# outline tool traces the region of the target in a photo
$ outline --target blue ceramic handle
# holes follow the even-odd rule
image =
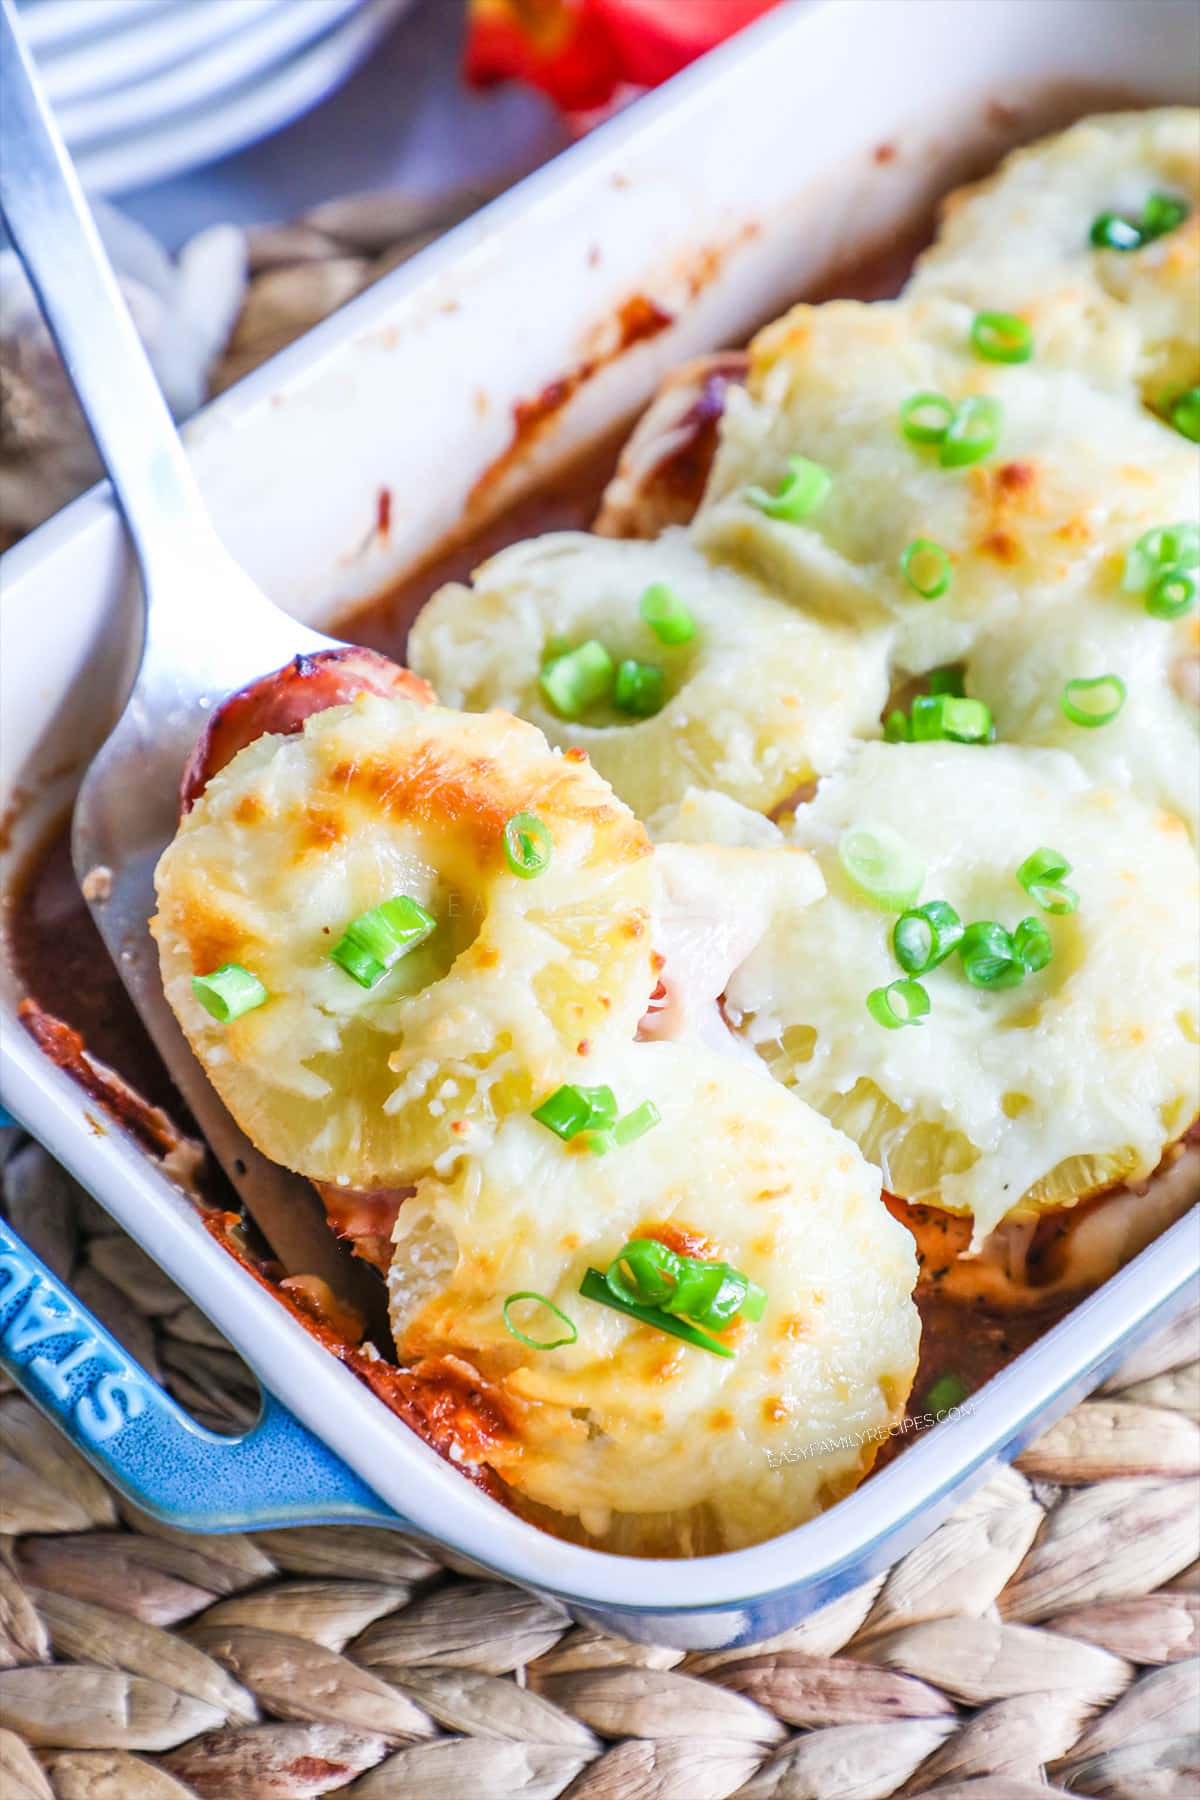
[[[223,1436],[200,1427],[129,1355],[7,1226],[0,1221],[0,1364],[114,1487],[138,1507],[169,1524],[185,1530],[216,1532],[306,1524],[365,1523],[403,1528],[405,1523],[343,1462],[268,1393],[257,1425],[239,1438]]]

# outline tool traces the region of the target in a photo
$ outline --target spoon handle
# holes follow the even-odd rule
[[[166,555],[176,564],[182,539],[194,540],[209,529],[196,486],[168,409],[110,265],[68,153],[47,106],[15,21],[11,0],[0,0],[0,209],[80,402],[134,542],[148,588],[152,567]]]

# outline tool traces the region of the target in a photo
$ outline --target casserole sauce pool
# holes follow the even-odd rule
[[[186,1130],[191,1123],[113,967],[77,887],[71,864],[66,821],[50,834],[31,864],[6,920],[12,956],[22,990],[38,1006],[79,1033],[88,1049]],[[464,580],[480,562],[508,545],[551,531],[586,529],[592,524],[630,426],[626,426],[541,481],[536,489],[475,530],[468,525],[399,583],[337,623],[338,634],[403,663],[409,628],[428,596],[448,581]],[[973,1393],[1069,1310],[1080,1293],[1056,1294],[1043,1305],[1005,1313],[938,1291],[938,1270],[927,1269],[917,1299],[922,1321],[920,1365],[908,1404],[907,1430],[882,1445],[875,1467],[881,1467],[960,1393]],[[327,1348],[344,1357],[403,1418],[407,1413],[368,1364],[360,1370],[353,1328],[342,1328],[337,1305],[289,1284],[290,1292],[278,1289],[279,1270],[251,1226],[235,1224],[236,1198],[210,1157],[197,1188],[215,1234],[260,1276]],[[928,236],[923,230],[894,241],[806,292],[805,300],[889,298],[899,292]],[[522,423],[541,420],[555,405],[553,386],[543,395],[514,409],[515,440],[503,459],[506,466],[522,453]],[[953,1385],[953,1393],[931,1394],[944,1375]],[[391,507],[386,491],[379,498],[381,520]],[[391,1341],[382,1333],[385,1356]]]

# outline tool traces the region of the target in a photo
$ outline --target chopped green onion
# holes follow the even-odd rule
[[[192,978],[192,990],[195,998],[215,1020],[223,1024],[231,1023],[239,1017],[263,1004],[269,997],[268,990],[256,976],[239,964],[228,963],[209,974]]]
[[[973,396],[962,402],[940,443],[939,462],[945,468],[965,466],[979,461],[996,447],[1002,421],[1002,410],[998,401],[988,396]]]
[[[1025,976],[1025,968],[1019,956],[1012,936],[1003,926],[991,921],[979,921],[967,926],[958,945],[959,953],[967,979],[974,986],[985,988],[1000,988],[1018,985]]]
[[[1062,877],[1072,872],[1072,864],[1059,852],[1049,847],[1041,847],[1029,855],[1016,871],[1016,879],[1029,896],[1045,911],[1058,915],[1071,914],[1079,906],[1079,894],[1063,882]]]
[[[425,940],[436,928],[436,919],[410,896],[400,895],[354,918],[328,955],[363,988],[372,989],[400,959]]]
[[[1169,569],[1156,578],[1145,601],[1146,611],[1155,618],[1170,621],[1183,617],[1190,611],[1196,600],[1196,583],[1192,576],[1179,569]]]
[[[549,867],[552,855],[553,841],[550,831],[538,817],[526,811],[513,815],[505,824],[503,838],[506,861],[511,871],[522,879],[531,879],[541,874]]]
[[[886,742],[896,743],[909,741],[909,724],[908,717],[902,709],[893,709],[888,715],[884,725],[884,738]]]
[[[638,602],[640,615],[662,644],[677,645],[688,641],[695,635],[696,625],[691,611],[666,583],[657,583],[647,587]]]
[[[531,1115],[566,1142],[586,1130],[606,1131],[616,1122],[617,1104],[612,1089],[607,1086],[587,1087],[567,1083],[554,1091]]]
[[[1037,973],[1049,963],[1053,955],[1053,944],[1049,932],[1043,923],[1033,915],[1020,921],[1012,935],[1017,956],[1028,973]]]
[[[555,658],[544,667],[540,676],[541,689],[560,716],[569,719],[577,718],[588,706],[607,697],[611,689],[615,672],[613,661],[604,645],[594,638]]]
[[[1112,211],[1106,211],[1097,216],[1090,229],[1090,241],[1093,247],[1128,252],[1141,248],[1144,242],[1143,232],[1139,225]]]
[[[1148,243],[1174,230],[1186,220],[1190,211],[1188,203],[1179,197],[1156,191],[1150,194],[1144,206],[1140,226],[1144,244]]]
[[[964,928],[960,916],[947,902],[935,900],[901,915],[893,929],[892,942],[897,961],[907,974],[914,976],[923,975],[941,963],[954,949],[962,937]]]
[[[757,486],[748,487],[745,491],[746,500],[771,518],[791,523],[799,523],[820,506],[827,498],[832,488],[832,477],[826,468],[803,456],[790,456],[788,460],[788,473],[774,495]]]
[[[959,1377],[951,1373],[946,1373],[932,1384],[924,1398],[923,1406],[925,1411],[936,1414],[949,1411],[960,1405],[967,1396],[969,1390]]]
[[[506,1328],[515,1338],[536,1350],[551,1350],[576,1342],[578,1335],[577,1328],[571,1319],[553,1302],[545,1296],[534,1291],[521,1291],[509,1295],[503,1303],[502,1316]],[[509,1316],[510,1309],[515,1303],[531,1301],[547,1309],[567,1330],[569,1335],[547,1340],[538,1340],[528,1335],[513,1323]]]
[[[661,1114],[654,1102],[647,1100],[617,1120],[613,1133],[615,1142],[620,1148],[638,1140],[661,1121]]]
[[[767,1296],[763,1289],[726,1263],[681,1257],[682,1273],[678,1285],[670,1296],[660,1303],[664,1311],[676,1316],[686,1316],[698,1325],[715,1330],[724,1329],[738,1317],[756,1320],[763,1316]]]
[[[631,1304],[660,1306],[674,1294],[683,1276],[683,1259],[657,1239],[637,1239],[626,1243],[610,1265],[604,1277],[607,1286],[616,1297]]]
[[[1152,529],[1144,534],[1127,554],[1124,568],[1123,587],[1127,592],[1145,593],[1160,575],[1200,567],[1200,527],[1187,521]]]
[[[903,435],[911,442],[919,444],[941,444],[955,418],[957,409],[952,401],[938,392],[924,391],[910,396],[902,405],[900,411],[900,424]]]
[[[916,538],[907,545],[900,558],[900,569],[909,586],[923,599],[932,601],[944,595],[950,587],[952,571],[950,557],[943,547],[930,539]]]
[[[580,1140],[591,1154],[601,1156],[608,1154],[615,1146],[615,1137],[613,1131],[608,1129],[588,1129],[579,1134]]]
[[[1127,696],[1126,686],[1117,674],[1107,674],[1092,678],[1076,678],[1067,682],[1062,691],[1061,708],[1066,718],[1074,724],[1089,728],[1095,728],[1111,722],[1120,712]]]
[[[983,311],[976,314],[971,327],[970,341],[977,354],[988,361],[1007,364],[1017,364],[1029,361],[1034,353],[1034,342],[1031,328],[1025,320],[1014,314],[994,311]]]
[[[1169,420],[1173,427],[1192,442],[1200,442],[1200,384],[1185,390],[1174,398],[1169,409]]]
[[[1140,218],[1136,221],[1111,211],[1101,213],[1091,226],[1090,239],[1093,247],[1128,252],[1137,250],[1174,230],[1188,218],[1191,207],[1182,198],[1157,191],[1148,195]]]
[[[867,828],[848,828],[842,832],[838,845],[838,855],[843,869],[854,885],[885,910],[903,911],[917,899],[925,874],[924,864],[902,837],[889,826],[880,825]]]
[[[640,717],[651,717],[661,710],[664,699],[664,672],[659,666],[625,658],[618,667],[614,695],[614,704],[618,710]]]
[[[913,742],[947,740],[965,743],[989,742],[994,735],[992,716],[987,706],[979,700],[945,694],[917,696],[913,703],[911,725],[911,738]]]
[[[767,1300],[766,1291],[727,1263],[679,1255],[655,1239],[637,1239],[624,1245],[603,1277],[611,1293],[623,1302],[658,1308],[673,1315],[689,1317],[695,1324],[722,1330],[740,1316],[755,1321],[762,1318]]]
[[[947,666],[930,671],[928,679],[928,690],[931,695],[947,695],[960,698],[965,696],[963,671],[955,666]]]
[[[658,1308],[621,1300],[609,1288],[603,1274],[594,1268],[588,1268],[578,1290],[583,1297],[635,1318],[659,1331],[676,1337],[690,1344],[727,1359],[734,1359],[735,1353],[731,1348],[685,1321],[675,1318]]]
[[[876,1022],[888,1029],[897,1029],[910,1025],[918,1025],[930,1011],[930,1001],[926,991],[919,981],[901,977],[886,986],[871,991],[866,998],[867,1009]]]

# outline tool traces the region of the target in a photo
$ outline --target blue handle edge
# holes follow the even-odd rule
[[[0,1221],[0,1363],[26,1394],[62,1431],[108,1482],[137,1507],[171,1526],[201,1533],[315,1524],[364,1523],[401,1529],[409,1526],[341,1460],[265,1389],[259,1422],[242,1436],[223,1436],[201,1427],[132,1358],[4,1221]]]

